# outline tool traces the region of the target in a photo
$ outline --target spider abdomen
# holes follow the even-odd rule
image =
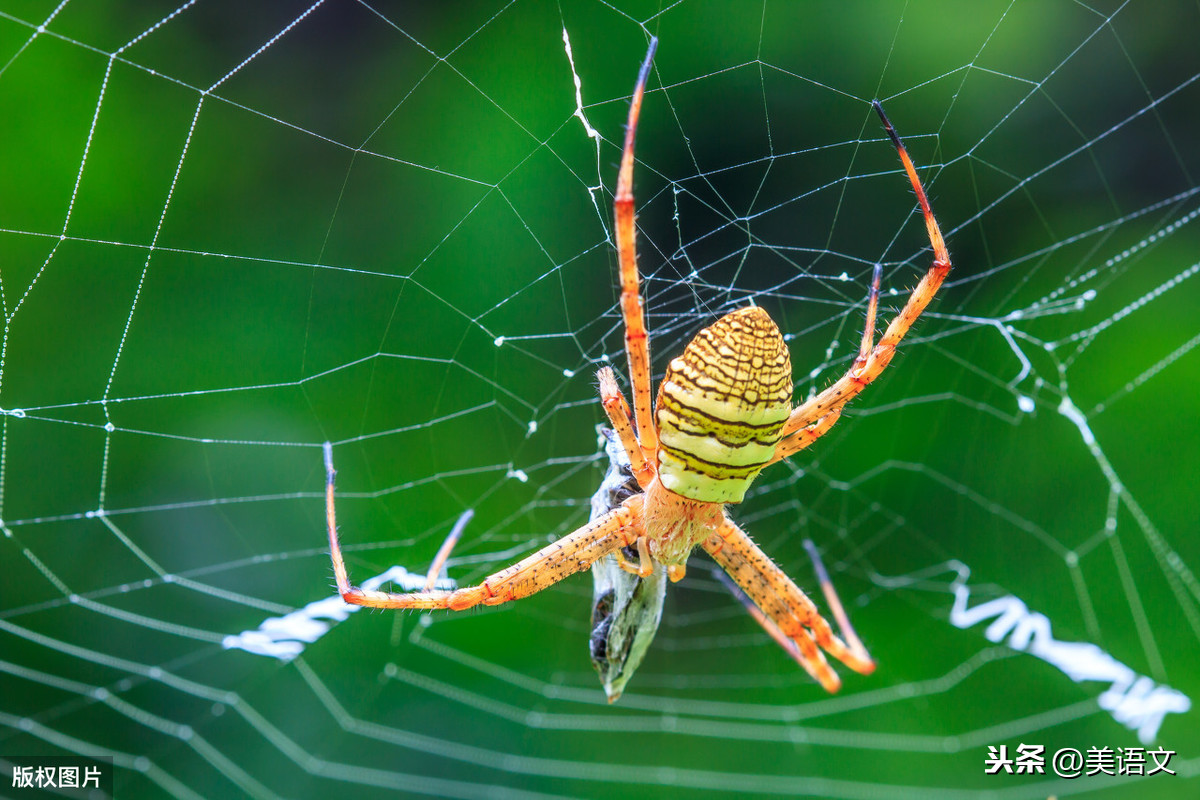
[[[750,306],[727,315],[698,333],[680,356],[670,362],[658,394],[655,413],[659,431],[658,472],[662,486],[677,494],[701,502],[740,503],[753,480],[771,458],[781,437],[781,429],[790,412],[793,387],[789,353],[777,326],[763,309]]]

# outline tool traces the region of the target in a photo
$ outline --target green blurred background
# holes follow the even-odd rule
[[[607,3],[585,2],[236,4],[70,3],[0,2],[0,256],[4,317],[0,433],[0,756],[95,752],[118,760],[117,796],[625,796],[1012,797],[1183,798],[1200,796],[1198,713],[1168,715],[1158,738],[1179,774],[1138,780],[983,774],[987,744],[1133,748],[1137,737],[1096,705],[1103,683],[1075,683],[1051,665],[950,625],[951,580],[968,573],[972,604],[1012,594],[1051,620],[1056,640],[1091,643],[1153,681],[1200,697],[1200,598],[1194,488],[1200,464],[1194,213],[1200,203],[1200,11],[1194,3]],[[593,371],[610,359],[624,373],[609,211],[628,97],[650,33],[661,38],[637,143],[640,244],[656,371],[702,326],[753,298],[789,335],[799,398],[837,378],[857,343],[872,265],[884,263],[885,322],[928,264],[927,240],[896,158],[868,105],[881,97],[921,171],[955,259],[956,271],[891,368],[814,449],[767,473],[735,516],[802,586],[813,586],[803,538],[817,542],[880,670],[830,699],[776,648],[695,558],[688,579],[670,591],[660,637],[620,703],[609,708],[586,658],[591,579],[580,575],[520,604],[458,615],[354,613],[288,662],[221,647],[221,640],[329,595],[320,442],[335,442],[341,531],[357,580],[398,564],[420,573],[462,511],[475,510],[449,574],[465,586],[583,523],[602,472]],[[562,29],[569,31],[587,119],[603,140],[589,139],[576,107]]]

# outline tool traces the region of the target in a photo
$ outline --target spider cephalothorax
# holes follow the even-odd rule
[[[876,265],[868,296],[866,324],[859,352],[847,373],[822,392],[793,408],[790,358],[780,331],[764,310],[753,306],[732,312],[699,332],[679,357],[669,363],[653,409],[649,346],[639,287],[633,197],[634,142],[641,102],[656,44],[653,38],[632,98],[614,202],[615,232],[620,267],[621,307],[632,391],[633,415],[610,367],[599,370],[598,379],[603,406],[641,490],[606,514],[474,586],[448,591],[427,591],[405,594],[363,590],[350,584],[338,542],[334,509],[334,474],[331,445],[326,444],[326,510],[331,554],[339,592],[348,603],[386,608],[464,609],[480,604],[494,605],[525,597],[590,566],[605,555],[615,554],[625,569],[647,577],[661,567],[673,581],[683,577],[687,556],[699,544],[762,610],[764,624],[776,639],[794,644],[794,655],[804,668],[829,691],[836,691],[841,682],[824,658],[821,648],[857,672],[868,674],[876,666],[847,623],[834,595],[829,599],[846,641],[836,635],[809,598],[729,517],[724,504],[740,503],[760,470],[812,444],[832,427],[844,406],[889,365],[898,343],[923,311],[951,269],[949,255],[912,162],[878,102],[874,104],[916,194],[934,253],[933,263],[876,345],[873,340],[882,268]],[[621,555],[628,547],[638,554],[636,566]]]

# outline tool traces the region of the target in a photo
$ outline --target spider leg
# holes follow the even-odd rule
[[[827,691],[836,692],[842,683],[821,652],[822,648],[845,665],[862,674],[870,674],[876,666],[860,643],[857,647],[849,646],[834,634],[828,622],[821,616],[812,602],[781,569],[752,542],[747,534],[726,517],[720,528],[703,543],[703,547],[754,602],[783,635],[796,644],[800,663]]]
[[[807,670],[808,667],[795,642],[791,639],[769,618],[762,611],[742,590],[723,569],[713,569],[713,574],[717,579],[744,607],[751,616],[771,637],[779,646],[799,664]]]
[[[437,552],[427,571],[424,591],[432,591],[440,575],[450,554],[460,539],[463,531],[474,515],[473,510],[467,509],[459,518]]]
[[[785,438],[812,425],[830,413],[839,410],[875,379],[887,366],[894,356],[896,347],[928,305],[953,267],[942,235],[914,166],[902,142],[884,112],[880,103],[876,100],[873,105],[896,149],[915,193],[922,211],[934,256],[931,266],[913,291],[905,305],[888,326],[878,343],[867,352],[862,352],[845,375],[822,392],[796,408],[782,428]],[[874,326],[874,316],[868,309],[868,327],[863,340],[864,348],[868,345]]]
[[[615,230],[620,270],[621,291],[620,302],[625,330],[625,342],[629,366],[638,442],[648,459],[657,451],[657,434],[652,415],[649,345],[640,293],[637,261],[634,199],[632,194],[635,138],[641,103],[658,39],[652,37],[645,60],[641,68],[631,101],[614,203]]]
[[[331,445],[327,442],[324,449],[326,472],[326,514],[331,557],[339,593],[346,602],[357,605],[380,608],[407,608],[460,610],[481,604],[494,605],[525,597],[549,586],[576,572],[589,568],[593,562],[616,549],[633,543],[641,534],[641,495],[636,496],[607,514],[507,568],[491,575],[478,585],[451,591],[426,591],[407,594],[364,590],[350,584],[338,537],[334,503],[334,471]]]
[[[630,563],[619,549],[615,552],[618,564],[623,570],[644,579],[650,576],[655,568],[650,555],[647,537],[643,535],[638,537],[636,542],[639,561],[637,567]]]
[[[812,444],[831,429],[840,416],[841,411],[836,409],[831,411],[812,425],[801,429],[780,441],[772,458],[767,465],[772,464],[787,458]]]
[[[833,617],[837,624],[842,637],[852,651],[859,653],[863,657],[869,659],[866,649],[854,630],[821,559],[819,551],[811,539],[805,539],[803,544],[808,552],[822,590]]]
[[[840,415],[840,409],[835,409],[810,425],[794,432],[780,441],[773,456],[768,465],[789,457],[799,451],[808,447],[832,428]],[[855,368],[860,368],[867,360],[872,349],[879,293],[882,275],[882,266],[877,263],[874,269],[871,287],[869,291],[865,324],[859,352],[855,362]]]
[[[873,339],[875,330],[878,302],[882,277],[882,266],[879,262],[874,267],[872,281],[868,296],[866,318],[859,353],[854,364],[860,368],[866,361],[873,347]]]
[[[615,375],[611,368],[605,367],[598,371],[597,375],[602,402],[606,414],[617,435],[630,462],[631,469],[640,487],[645,488],[654,476],[653,467],[649,465],[635,435],[629,416],[630,409],[616,382]]]

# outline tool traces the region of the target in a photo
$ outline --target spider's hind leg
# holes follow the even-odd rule
[[[856,637],[849,645],[833,633],[829,624],[820,614],[813,603],[779,567],[750,540],[749,536],[727,518],[721,528],[703,543],[703,547],[761,610],[768,620],[797,647],[799,662],[828,692],[837,692],[842,682],[825,659],[822,649],[856,672],[867,675],[874,671],[876,665]]]

